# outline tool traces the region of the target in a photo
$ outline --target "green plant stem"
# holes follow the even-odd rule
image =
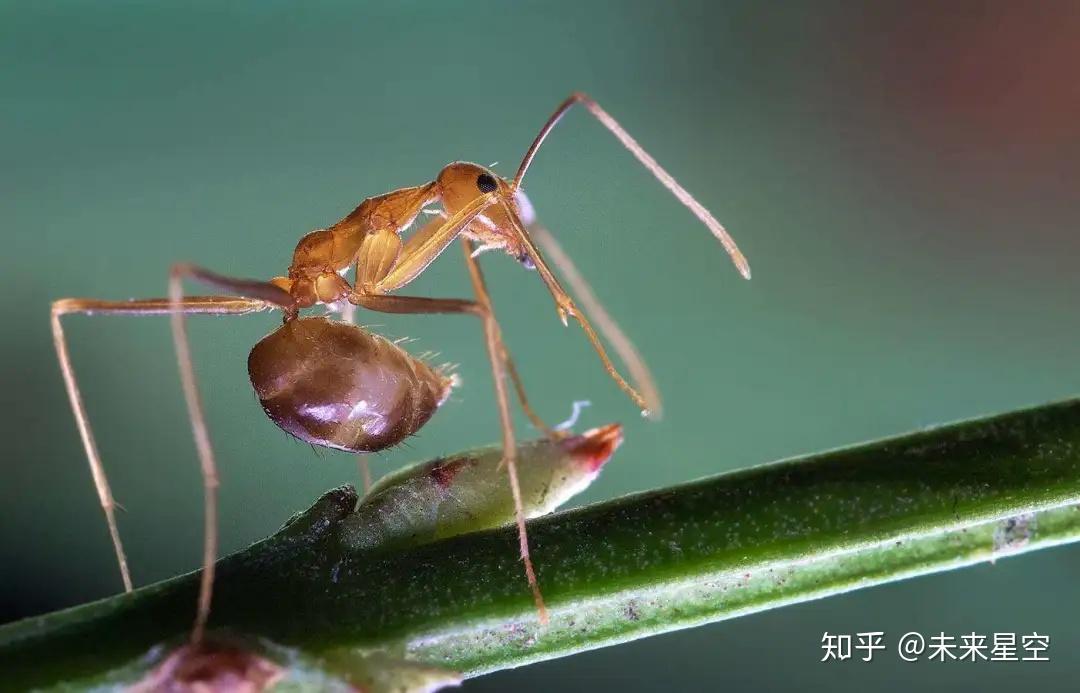
[[[539,627],[518,561],[512,528],[458,536],[394,553],[348,551],[337,540],[337,524],[354,507],[351,489],[333,490],[276,535],[221,561],[211,625],[263,636],[314,655],[343,647],[389,647],[413,658],[475,674],[769,608],[1065,542],[1080,538],[1080,512],[1068,506],[1080,500],[1080,399],[750,469],[561,513],[530,522],[532,552],[552,617],[550,626]],[[153,644],[181,636],[191,624],[197,576],[189,575],[95,603],[0,628],[0,668],[8,685],[39,686],[95,675],[141,655]]]

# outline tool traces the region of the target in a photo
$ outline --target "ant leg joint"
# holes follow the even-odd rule
[[[169,274],[170,284],[178,284],[183,278],[189,278],[204,284],[225,290],[246,298],[259,300],[277,306],[286,313],[296,313],[300,307],[296,299],[291,293],[275,283],[270,282],[229,277],[201,268],[190,263],[175,263],[170,268]]]
[[[69,298],[57,299],[51,303],[51,316],[55,318],[68,313],[71,312],[71,308],[75,301]]]

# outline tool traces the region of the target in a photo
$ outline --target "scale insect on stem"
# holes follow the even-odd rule
[[[547,621],[546,609],[530,555],[515,454],[516,444],[506,380],[508,374],[520,404],[533,423],[554,438],[565,434],[546,426],[529,405],[520,376],[506,348],[476,256],[481,251],[500,249],[540,276],[552,296],[558,316],[565,325],[571,316],[580,324],[608,374],[645,414],[659,415],[660,399],[642,357],[600,304],[551,234],[539,227],[521,185],[545,139],[565,113],[579,103],[602,124],[719,239],[743,277],[750,278],[749,265],[725,229],[605,111],[588,96],[577,91],[560,104],[531,143],[513,179],[505,180],[486,167],[461,161],[446,165],[433,181],[368,198],[337,224],[305,234],[298,242],[286,274],[264,281],[236,279],[183,263],[171,267],[168,298],[121,301],[68,298],[52,303],[51,323],[61,371],[111,537],[125,589],[131,591],[132,583],[114,512],[116,508],[75,375],[60,318],[69,314],[170,315],[182,385],[204,482],[205,531],[202,581],[191,639],[196,646],[203,641],[210,611],[217,549],[217,465],[199,393],[186,332],[187,314],[239,315],[280,309],[284,323],[252,348],[248,362],[250,381],[268,417],[286,432],[312,444],[362,454],[391,448],[421,428],[446,399],[457,381],[396,345],[348,321],[302,315],[302,311],[321,305],[350,318],[356,308],[389,313],[466,315],[479,319],[494,379],[496,404],[502,432],[502,467],[506,470],[514,504],[521,558],[541,623]],[[469,299],[405,296],[397,294],[455,242],[459,240],[475,296]],[[549,268],[542,246],[588,309],[582,311]],[[204,284],[228,295],[185,296],[183,280]],[[625,364],[634,384],[623,378],[606,351],[601,334]],[[405,237],[422,211],[435,214]],[[354,267],[353,284],[342,276]],[[587,314],[595,314],[599,335]]]

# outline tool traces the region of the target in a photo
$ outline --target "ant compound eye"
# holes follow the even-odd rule
[[[489,193],[495,191],[497,188],[497,183],[493,176],[486,173],[483,173],[478,176],[476,183],[479,190],[484,193]]]
[[[527,270],[535,270],[535,265],[530,255],[524,252],[517,257],[519,261]]]

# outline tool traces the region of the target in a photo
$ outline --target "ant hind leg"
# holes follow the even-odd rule
[[[168,299],[150,299],[121,301],[75,298],[60,299],[52,303],[50,318],[54,344],[69,400],[107,523],[111,540],[117,559],[125,591],[131,591],[133,586],[115,515],[115,504],[74,370],[67,339],[61,319],[65,315],[83,314],[88,315],[117,315],[136,316],[165,315],[175,311],[195,314],[240,315],[267,310],[275,307],[265,301],[223,296],[188,297],[176,305]]]
[[[195,374],[186,327],[185,314],[183,310],[172,310],[171,315],[173,338],[181,380],[200,464],[204,488],[204,544],[203,565],[196,617],[192,630],[191,641],[197,645],[202,642],[210,610],[217,554],[218,536],[217,507],[219,479],[217,467]],[[184,304],[183,279],[189,278],[272,304],[284,310],[287,317],[296,315],[297,307],[291,295],[276,285],[266,282],[226,277],[189,264],[177,264],[171,268],[169,276],[169,304],[176,309]]]

